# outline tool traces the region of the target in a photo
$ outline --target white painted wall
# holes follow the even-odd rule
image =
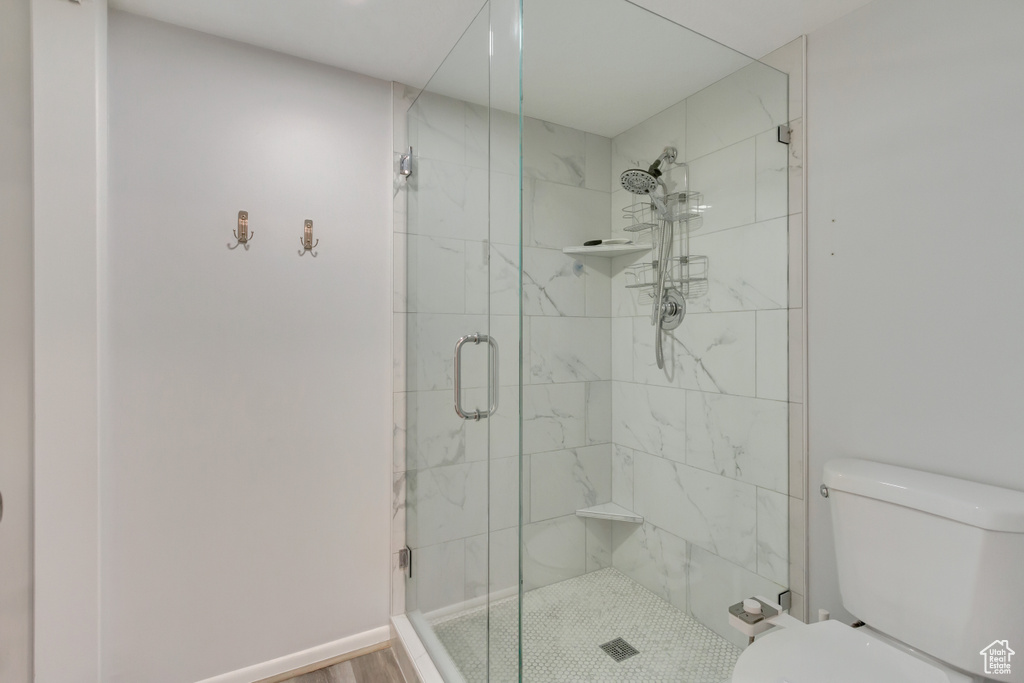
[[[824,462],[836,457],[857,456],[1024,490],[1024,462],[1020,450],[1024,435],[1024,378],[1021,255],[1024,251],[1024,206],[1019,199],[1024,182],[1024,44],[1020,39],[1024,5],[1010,0],[880,0],[808,36],[809,176],[808,241],[809,449],[810,613],[823,606],[842,616],[835,571],[830,518],[826,502],[817,493]]]
[[[102,428],[102,668],[104,681],[184,681],[213,676],[383,626],[388,617],[391,390],[390,83],[115,12],[110,21],[110,234],[104,245],[107,278],[101,310]],[[240,209],[250,211],[251,249],[226,249]],[[314,219],[319,257],[297,255],[304,218]]]
[[[32,141],[30,11],[30,0],[12,0],[0,4],[0,151],[0,212],[0,350],[0,465],[0,492],[3,496],[4,514],[0,526],[0,642],[0,680],[11,683],[26,683],[31,679],[32,485],[31,473],[32,413]]]
[[[33,126],[34,456],[34,678],[39,681],[91,682],[99,680],[99,583],[98,318],[98,239],[106,227],[106,0],[82,4],[31,0]]]

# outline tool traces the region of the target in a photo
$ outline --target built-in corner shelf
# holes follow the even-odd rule
[[[608,258],[631,254],[636,254],[650,251],[652,247],[650,245],[630,244],[612,244],[610,245],[584,246],[576,246],[566,247],[562,249],[564,254],[580,256],[596,256]]]
[[[634,523],[639,524],[645,521],[643,517],[619,505],[609,502],[577,510],[576,515],[582,517],[586,517]]]

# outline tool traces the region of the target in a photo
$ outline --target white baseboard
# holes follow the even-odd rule
[[[251,683],[297,670],[311,665],[330,660],[361,649],[381,644],[390,640],[390,626],[382,626],[364,632],[251,666],[205,679],[197,683]]]

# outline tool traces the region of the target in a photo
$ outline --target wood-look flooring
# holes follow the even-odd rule
[[[320,670],[304,674],[281,683],[406,683],[392,650],[389,646],[388,648],[360,656]]]

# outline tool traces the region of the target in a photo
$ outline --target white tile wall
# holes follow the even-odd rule
[[[566,246],[579,245],[590,239],[606,237],[610,234],[610,198],[607,192],[526,177],[523,184],[523,228],[527,246],[533,246],[560,249]]]
[[[613,566],[634,580],[680,609],[685,611],[687,606],[688,548],[685,541],[655,525],[646,522],[640,525],[621,523],[614,526],[613,533],[614,557]]]
[[[531,521],[535,522],[556,517],[575,514],[576,509],[586,508],[611,499],[611,444],[605,444],[568,450],[532,454],[531,459]]]
[[[578,576],[586,572],[586,528],[585,519],[574,515],[570,515],[524,525],[522,556],[524,590],[530,590]]]
[[[585,186],[585,177],[587,149],[586,134],[581,131],[527,117],[523,120],[523,167],[524,175],[529,178],[581,187]]]
[[[612,418],[612,398],[610,381],[587,382],[585,395],[586,407],[586,444],[607,444],[611,442]]]
[[[785,493],[788,487],[788,405],[784,402],[701,392],[689,392],[686,413],[686,463],[698,468],[761,487]]]
[[[611,379],[611,326],[609,318],[534,317],[531,321],[529,344],[530,352],[530,367],[529,375],[531,383],[566,382],[606,380]]]
[[[756,487],[645,453],[634,452],[634,510],[645,517],[645,521],[751,571],[756,571]]]
[[[705,208],[702,214],[702,226],[699,234],[755,223],[756,215],[755,207],[756,201],[755,139],[750,138],[709,153],[689,162],[691,190],[702,193]]]
[[[592,572],[612,566],[613,546],[613,528],[616,524],[609,520],[604,520],[593,518],[585,518],[586,530],[586,572]]]
[[[739,647],[747,647],[747,637],[728,624],[728,606],[745,597],[760,595],[770,598],[775,597],[784,587],[756,574],[698,546],[690,545],[688,608],[694,617],[723,637]]]
[[[786,494],[758,488],[757,493],[757,573],[780,585],[787,585],[789,574],[789,540],[788,536],[789,498]]]
[[[585,404],[586,384],[581,381],[576,383],[527,385],[523,387],[522,421],[523,425],[523,453],[535,453],[580,447],[586,445],[585,424],[586,408]]]
[[[693,95],[687,99],[686,138],[686,159],[692,160],[715,152],[742,140],[746,140],[788,121],[788,92],[784,86],[785,76],[763,64],[755,62]]]
[[[784,214],[779,218],[726,230],[704,234],[696,233],[690,240],[690,253],[709,256],[709,289],[707,295],[694,300],[688,304],[688,312],[720,312],[787,308],[788,272],[784,266],[788,256],[788,220]]]
[[[663,596],[668,589],[656,585],[683,563],[690,567],[681,584],[687,609],[738,645],[746,644],[725,622],[726,606],[755,592],[773,597],[793,579],[802,591],[803,579],[789,517],[800,509],[788,504],[788,489],[804,480],[790,468],[802,468],[802,440],[790,431],[802,432],[801,405],[786,403],[801,395],[793,384],[802,381],[803,351],[798,332],[803,320],[786,310],[802,303],[802,227],[799,213],[800,147],[778,143],[776,127],[791,120],[789,104],[802,102],[802,74],[794,73],[794,88],[779,87],[782,77],[764,65],[754,64],[613,139],[612,227],[620,230],[619,208],[631,199],[614,187],[618,171],[639,164],[648,165],[666,144],[675,144],[689,163],[690,188],[703,193],[704,213],[685,243],[689,253],[709,256],[709,294],[687,302],[689,311],[681,327],[664,340],[668,370],[656,368],[648,305],[638,305],[634,291],[624,289],[626,265],[651,256],[615,259],[612,272],[613,500],[645,514],[644,531],[615,529],[613,565]],[[801,44],[777,56],[792,69],[803,68]],[[636,560],[645,547],[676,547],[679,560],[671,564],[653,551]]]
[[[625,382],[612,382],[612,439],[614,443],[682,462],[685,456],[685,416],[686,392],[664,387]]]

